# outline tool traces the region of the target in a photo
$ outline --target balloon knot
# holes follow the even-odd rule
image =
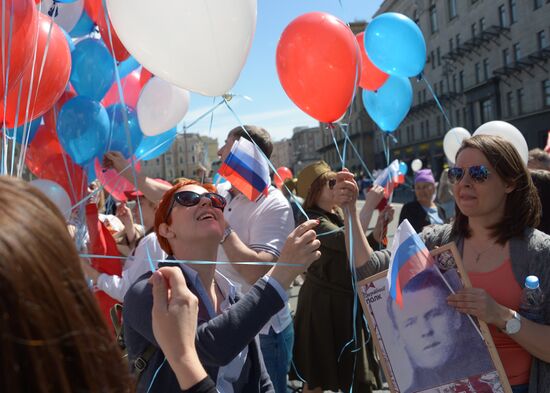
[[[423,79],[423,74],[422,72],[417,76],[417,80],[420,81]]]
[[[48,16],[54,18],[58,16],[58,4],[57,6],[58,0],[53,0],[53,4],[52,5],[48,11]]]
[[[233,94],[229,93],[227,93],[222,96],[224,99],[225,100],[229,102],[233,98]]]

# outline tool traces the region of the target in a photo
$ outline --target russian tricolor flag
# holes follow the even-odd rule
[[[376,178],[373,184],[378,186],[384,187],[385,191],[384,194],[387,199],[390,197],[393,191],[398,185],[402,183],[400,178],[399,161],[395,159],[388,167],[384,169],[382,173]],[[403,179],[404,182],[404,176]]]
[[[255,201],[262,194],[267,196],[268,188],[270,183],[269,168],[267,160],[258,147],[248,140],[242,137],[234,143],[230,153],[217,172],[226,179],[250,200]]]
[[[388,287],[391,296],[401,308],[403,307],[402,290],[411,279],[417,274],[433,265],[433,260],[426,246],[422,241],[406,218],[399,226],[393,239],[391,250],[391,258],[387,276]]]

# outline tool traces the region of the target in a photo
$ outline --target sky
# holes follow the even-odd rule
[[[278,41],[285,27],[297,17],[308,12],[321,11],[329,13],[348,23],[362,20],[369,21],[383,0],[258,0],[257,23],[253,43],[244,67],[237,82],[232,90],[233,94],[249,97],[250,100],[236,96],[230,103],[233,109],[245,124],[252,124],[264,127],[271,135],[274,141],[291,137],[293,128],[297,126],[315,126],[319,122],[304,113],[289,99],[281,86],[277,75],[275,57]],[[214,113],[212,120],[212,128],[210,129],[211,116],[207,116],[190,127],[187,131],[217,138],[219,146],[223,144],[228,131],[239,124],[225,106],[220,106]],[[183,121],[189,125],[213,107],[213,98],[192,93],[189,111]]]

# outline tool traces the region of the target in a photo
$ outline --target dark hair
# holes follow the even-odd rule
[[[415,275],[405,286],[402,290],[403,295],[406,293],[413,293],[427,288],[442,291],[446,296],[451,294],[451,292],[444,282],[440,275],[434,270],[436,268],[429,268]],[[387,312],[395,329],[399,329],[395,320],[394,308],[394,300],[388,295],[387,304]]]
[[[322,174],[315,179],[311,185],[307,195],[304,201],[303,206],[304,209],[309,209],[316,205],[323,188],[329,179],[335,177],[335,172],[329,171]]]
[[[273,144],[269,133],[263,128],[257,126],[249,125],[244,125],[242,128],[241,126],[236,127],[229,132],[229,134],[234,136],[237,140],[242,137],[250,141],[255,142],[258,146],[268,158],[270,158],[273,150]],[[243,130],[243,127],[247,130]]]
[[[110,332],[95,300],[85,281],[77,251],[70,237],[63,217],[55,205],[41,191],[18,179],[0,176],[0,279],[0,326],[2,350],[0,356],[0,392],[127,392],[133,390],[129,373],[116,343]]]
[[[541,212],[540,223],[536,228],[550,235],[550,172],[545,170],[531,170],[530,172],[533,183],[537,190],[538,195],[541,203]]]
[[[180,181],[169,190],[165,192],[157,208],[155,213],[154,230],[157,236],[157,239],[161,247],[168,255],[172,255],[173,251],[167,239],[159,233],[159,226],[163,223],[171,224],[171,216],[166,216],[171,205],[175,194],[182,188],[188,185],[196,185],[204,188],[209,192],[216,192],[216,188],[211,184],[204,184],[194,180],[188,179],[180,180]]]
[[[510,142],[498,136],[486,135],[476,135],[463,141],[461,146],[457,153],[456,158],[465,149],[470,148],[477,149],[482,153],[495,169],[497,174],[506,183],[514,185],[514,190],[507,194],[506,198],[504,215],[501,221],[491,226],[492,235],[498,243],[503,244],[510,239],[517,236],[522,236],[524,231],[528,227],[534,227],[538,226],[541,209],[540,201],[527,168],[516,149]],[[455,218],[453,225],[453,233],[467,238],[471,236],[468,221],[468,217],[463,214],[457,206]]]

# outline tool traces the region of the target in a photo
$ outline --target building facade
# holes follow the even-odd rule
[[[302,169],[310,164],[315,162],[320,159],[318,151],[321,147],[321,131],[320,127],[295,127],[293,131],[293,135],[291,139],[292,155],[292,166],[290,167],[296,176]]]
[[[344,117],[342,121],[348,125],[347,132],[350,139],[361,158],[359,159],[353,148],[348,143],[345,158],[345,164],[348,169],[355,173],[364,173],[365,171],[361,160],[366,164],[367,168],[371,171],[375,168],[375,153],[374,144],[377,131],[374,123],[368,115],[363,105],[362,96],[362,89],[358,87],[354,98],[350,108]],[[322,159],[328,163],[333,170],[340,169],[342,164],[340,156],[343,155],[343,150],[345,143],[345,136],[340,126],[335,124],[332,129],[326,124],[320,123],[321,135],[321,147],[317,150]],[[364,31],[366,27],[366,22],[350,22],[350,27],[354,34],[357,34]],[[335,139],[338,147],[334,144]]]
[[[418,24],[423,33],[427,47],[427,60],[422,77],[417,80],[411,79],[414,92],[413,105],[408,115],[390,140],[390,151],[392,156],[409,163],[415,158],[420,158],[425,166],[433,168],[437,176],[445,160],[441,140],[450,128],[460,126],[472,132],[483,123],[493,120],[504,120],[516,126],[524,135],[530,148],[545,146],[550,123],[550,0],[421,0],[409,1],[385,0],[375,15],[387,12],[399,12],[408,16]],[[385,162],[381,137],[377,135],[375,143],[377,165]],[[447,115],[446,119],[429,90],[435,93]]]
[[[271,161],[275,168],[284,167],[292,168],[294,163],[294,153],[293,149],[292,140],[284,137],[281,141],[273,142],[273,151],[271,157]]]
[[[201,178],[205,170],[208,175],[212,168],[212,164],[217,158],[218,143],[216,139],[194,133],[178,133],[174,142],[170,150],[162,155],[156,158],[142,163],[142,172],[150,177],[157,178],[161,178],[170,181],[180,177]]]

